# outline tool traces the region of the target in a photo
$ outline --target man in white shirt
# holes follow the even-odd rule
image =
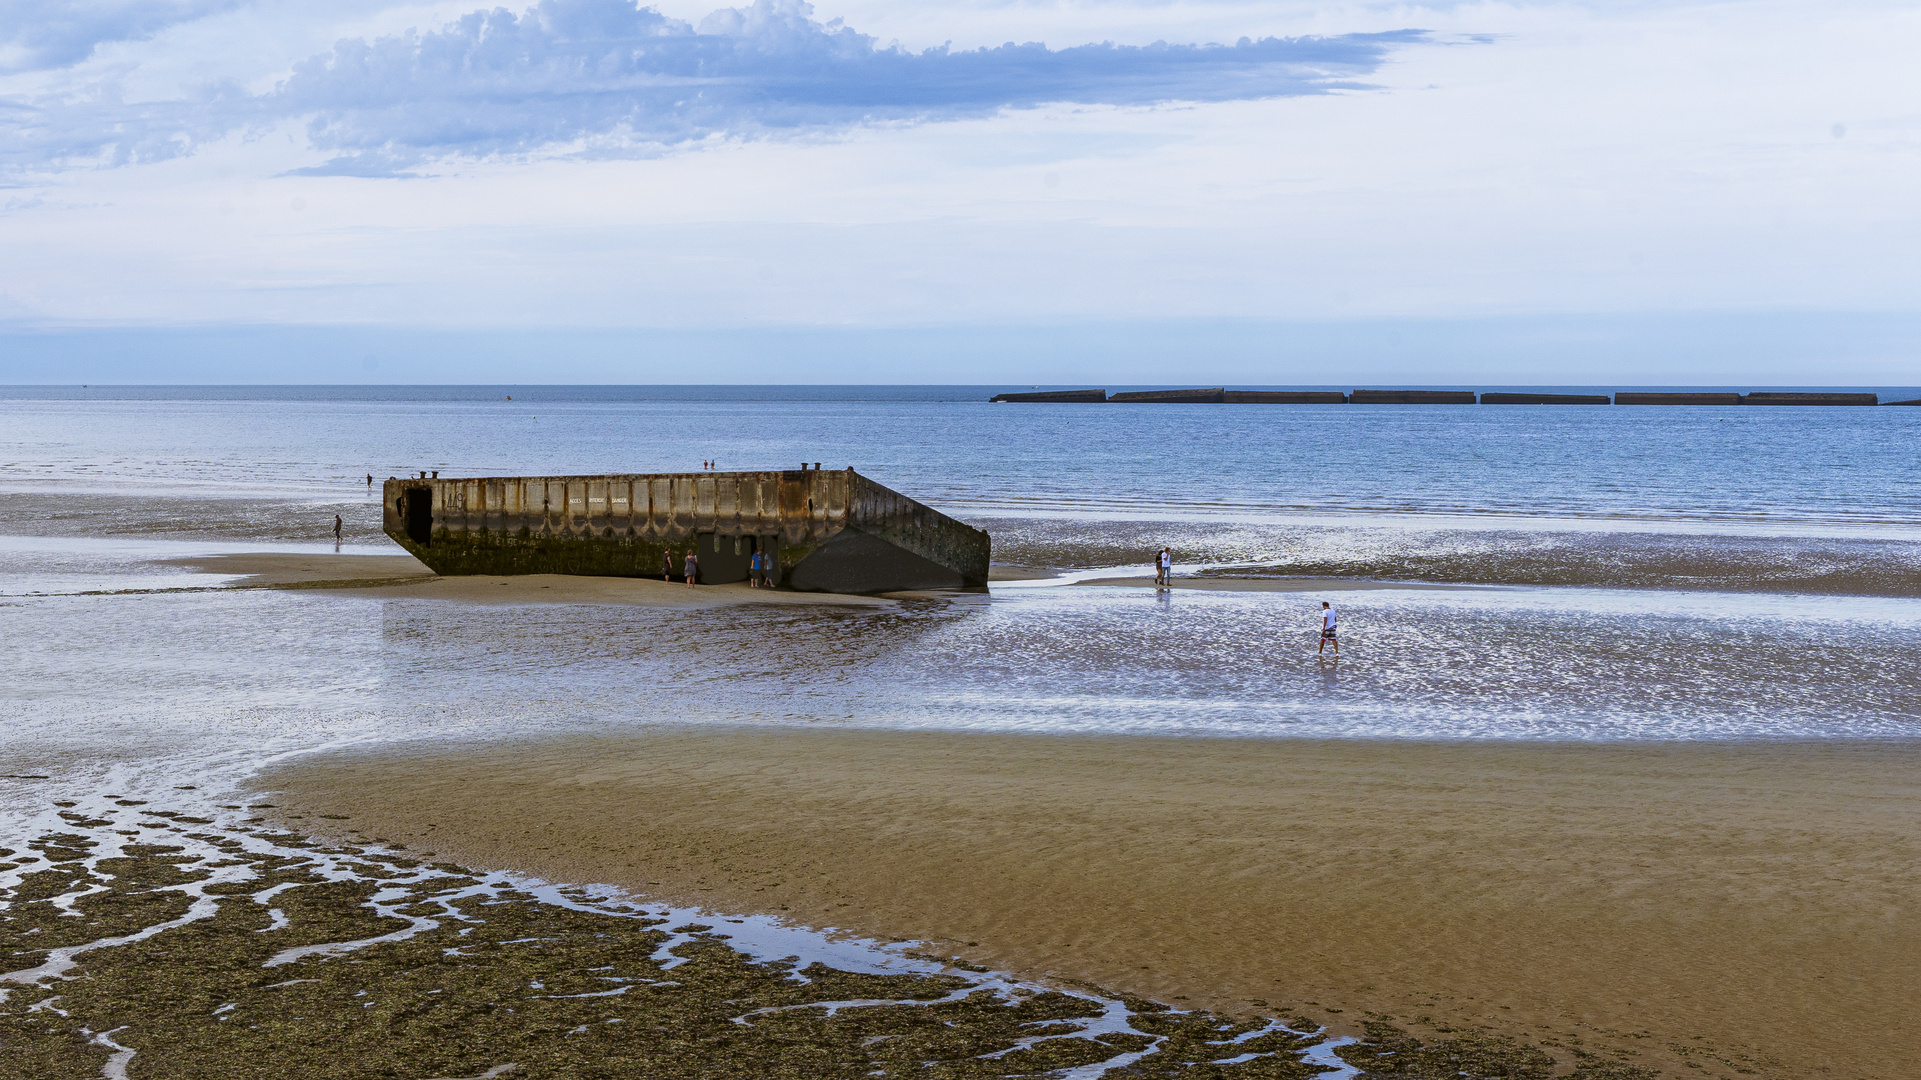
[[[1339,648],[1336,629],[1337,613],[1328,602],[1324,601],[1323,605],[1320,649],[1316,651],[1318,656],[1323,654],[1330,643],[1334,645],[1335,654],[1338,655]]]
[[[1156,585],[1162,585],[1171,586],[1171,573],[1172,557],[1170,548],[1165,547],[1156,555]]]

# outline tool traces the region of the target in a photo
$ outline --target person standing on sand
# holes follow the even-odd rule
[[[1156,573],[1155,582],[1157,586],[1171,586],[1171,569],[1172,563],[1171,548],[1164,546],[1156,557]]]
[[[337,546],[342,542],[343,521],[340,515],[336,514],[334,519],[333,530]]]
[[[1317,656],[1324,652],[1329,643],[1334,644],[1334,652],[1338,656],[1339,648],[1336,629],[1337,613],[1328,602],[1323,601],[1322,622],[1320,648],[1317,652]]]
[[[372,474],[367,474],[366,479],[366,484],[369,491],[370,491],[373,483],[373,478]]]
[[[749,574],[749,583],[751,588],[760,588],[764,555],[756,550],[750,557]]]
[[[661,568],[664,582],[671,583],[673,576],[673,561],[670,547],[663,547]]]
[[[695,586],[698,572],[698,561],[695,547],[690,547],[687,551],[684,562],[684,574],[686,584],[690,587]]]

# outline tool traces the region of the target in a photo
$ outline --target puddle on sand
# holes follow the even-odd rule
[[[60,800],[21,846],[0,852],[0,1046],[0,1077],[538,1077],[1016,1077],[1356,1077],[1359,1071],[1334,1054],[1353,1042],[1326,1038],[1306,1020],[1235,1019],[1069,986],[1048,985],[965,968],[904,947],[838,939],[760,918],[735,918],[638,902],[609,889],[569,887],[468,870],[374,847],[332,846],[243,824],[241,811],[196,816],[126,793]]]

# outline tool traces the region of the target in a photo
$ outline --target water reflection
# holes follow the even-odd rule
[[[1848,737],[1921,735],[1921,600],[1869,599],[1838,606],[1822,598],[1577,589],[1385,590],[1342,594],[1343,653],[1317,659],[1314,594],[1150,590],[1098,585],[919,598],[875,608],[754,605],[693,611],[590,604],[487,605],[345,593],[259,591],[11,598],[0,616],[15,653],[0,698],[20,727],[45,721],[48,730],[178,732],[213,742],[305,734],[318,738],[525,732],[566,725],[720,721],[828,723],[1020,731],[1562,738]]]

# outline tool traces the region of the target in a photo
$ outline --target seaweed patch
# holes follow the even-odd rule
[[[1322,1033],[1133,1001],[1079,987],[1050,986],[751,920],[666,908],[595,890],[554,886],[280,832],[201,828],[207,820],[145,809],[126,797],[58,818],[63,828],[32,839],[0,884],[0,1078],[116,1077],[158,1078],[561,1077],[1014,1077],[1258,1077],[1297,1080],[1354,1070],[1331,1058],[1307,1059],[1331,1042]]]
[[[606,888],[561,886],[287,832],[158,810],[123,795],[47,814],[43,828],[0,866],[0,1080],[114,1077],[158,1080],[443,1077],[851,1078],[857,1077],[1211,1080],[1385,1078],[1647,1080],[1651,1072],[1578,1054],[1571,1075],[1541,1048],[1475,1035],[1424,1043],[1385,1023],[1370,1024],[1366,1040],[1331,1038],[1304,1018],[1232,1017],[1113,994],[1096,987],[1023,980],[920,950],[833,938],[761,917],[734,917],[643,902]]]

